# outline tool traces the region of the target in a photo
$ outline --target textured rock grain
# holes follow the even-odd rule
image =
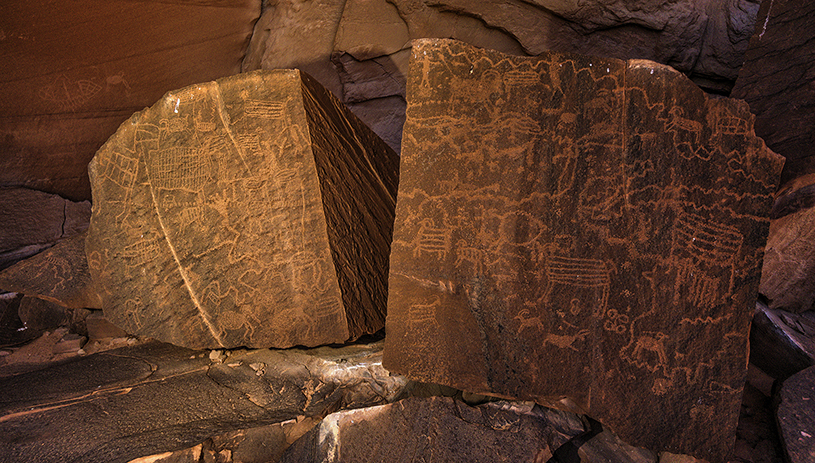
[[[393,151],[311,78],[297,71],[259,71],[172,91],[151,108],[136,114],[100,150],[89,167],[93,186],[94,210],[86,248],[88,263],[107,318],[129,333],[144,335],[187,347],[285,347],[343,342],[384,327],[388,260],[399,163]]]
[[[423,381],[446,384],[465,390],[545,401],[566,396],[632,444],[719,462],[732,450],[747,361],[747,342],[772,200],[783,161],[754,136],[748,105],[735,100],[711,99],[675,70],[646,60],[625,61],[552,53],[533,58],[514,57],[444,39],[415,42],[408,80],[408,108],[403,141],[402,166],[391,266],[385,361],[389,369]],[[637,407],[624,406],[637,396]]]

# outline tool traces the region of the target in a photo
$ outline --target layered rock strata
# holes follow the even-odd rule
[[[386,368],[419,380],[445,384],[464,390],[537,400],[542,403],[565,396],[632,444],[719,462],[732,450],[747,361],[747,339],[769,222],[768,215],[783,161],[754,136],[748,105],[734,100],[709,98],[676,70],[647,61],[626,61],[552,53],[524,59],[441,39],[415,42],[408,80],[408,107],[402,149],[402,171],[392,253],[385,361]]]
[[[95,204],[86,246],[87,260],[107,318],[125,331],[188,347],[285,347],[343,342],[380,329],[384,326],[388,260],[399,162],[392,150],[310,77],[296,70],[248,73],[170,92],[150,109],[134,114],[100,150],[89,166]]]

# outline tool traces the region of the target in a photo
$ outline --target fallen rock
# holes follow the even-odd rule
[[[815,38],[815,3],[797,0],[773,0],[762,2],[755,24],[755,31],[750,41],[731,96],[747,101],[756,117],[755,126],[756,134],[764,139],[770,149],[788,158],[781,181],[782,185],[802,175],[815,173],[815,135],[811,129],[811,115],[815,107],[815,78],[811,71],[811,64],[815,55],[809,43]],[[800,32],[791,34],[792,30]]]
[[[321,421],[320,419],[305,417],[300,418],[270,425],[233,431],[210,438],[202,443],[190,448],[172,452],[163,452],[159,454],[142,457],[132,460],[128,463],[198,463],[202,461],[224,463],[261,463],[278,462],[286,448]]]
[[[0,270],[52,246],[61,239],[76,235],[87,229],[90,216],[91,209],[89,201],[75,202],[67,200],[59,196],[25,188],[0,188],[0,222],[3,226],[4,233],[0,234]]]
[[[753,134],[748,106],[736,100],[709,98],[676,70],[644,60],[627,61],[551,53],[532,58],[515,57],[446,40],[415,41],[408,83],[408,110],[404,130],[399,197],[391,258],[385,366],[418,381],[446,384],[467,391],[513,397],[544,403],[565,396],[632,445],[720,462],[731,452],[746,371],[748,331],[758,287],[761,258],[769,224],[768,215],[783,160]],[[626,405],[637,396],[637,407]]]
[[[91,199],[87,164],[99,148],[133,112],[151,104],[169,90],[238,73],[255,22],[260,15],[261,3],[253,0],[138,3],[122,0],[100,3],[93,0],[79,0],[70,4],[46,4],[12,0],[4,3],[0,52],[0,68],[4,69],[4,84],[0,90],[0,134],[4,154],[0,159],[0,185],[20,185],[54,193],[75,200]]]
[[[103,340],[123,337],[128,336],[126,332],[112,323],[104,317],[103,311],[97,310],[92,312],[85,318],[86,329],[88,334],[88,338],[92,340]]]
[[[493,403],[472,407],[450,398],[434,397],[430,398],[407,398],[396,403],[370,408],[342,411],[330,415],[286,451],[280,462],[318,462],[363,461],[370,462],[427,460],[459,462],[493,462],[499,457],[508,461],[549,461],[557,449],[584,432],[583,424],[576,418],[548,422],[545,412],[537,408],[522,411]]]
[[[68,308],[101,308],[101,301],[93,288],[85,254],[85,241],[88,234],[84,231],[69,238],[61,239],[54,246],[10,267],[0,272],[0,288],[37,297]]]
[[[15,293],[2,293],[0,296],[0,347],[12,346],[22,344],[36,338],[39,334],[32,331],[28,331],[19,316],[19,308],[23,295]]]
[[[777,404],[776,418],[786,460],[790,463],[809,463],[815,460],[815,408],[812,403],[815,399],[815,367],[810,367],[786,379],[783,384],[775,400]]]
[[[782,309],[791,312],[798,313],[809,310],[815,310],[815,282],[812,276],[815,272],[815,208],[804,208],[771,221],[769,235],[766,247],[759,292],[767,297],[769,308]]]
[[[815,314],[808,316],[772,309],[761,302],[757,303],[750,334],[750,361],[774,378],[782,380],[810,366],[815,365]]]
[[[21,299],[18,314],[26,329],[41,333],[47,330],[52,330],[62,326],[67,326],[69,319],[69,315],[64,307],[49,301],[34,297],[26,296]]]
[[[86,247],[89,267],[107,319],[127,332],[193,348],[274,347],[308,346],[346,342],[384,327],[388,262],[398,174],[398,156],[313,79],[297,71],[258,71],[173,91],[152,107],[131,117],[96,155],[89,168],[93,184],[94,210]]]
[[[0,388],[5,392],[0,399],[0,460],[20,462],[121,461],[194,447],[215,436],[225,436],[232,432],[282,423],[292,440],[307,430],[310,416],[320,418],[338,409],[377,405],[394,401],[402,394],[406,379],[390,374],[381,367],[381,344],[359,345],[333,349],[230,351],[224,363],[211,363],[205,351],[195,351],[153,341],[148,343],[80,357],[49,368],[0,379]],[[283,449],[269,448],[281,454]]]
[[[521,462],[573,461],[622,461],[634,463],[656,463],[654,455],[646,450],[635,448],[619,440],[595,421],[586,418],[584,422],[576,415],[522,403],[506,402],[491,402],[473,407],[449,397],[412,398],[391,404],[361,409],[341,411],[330,415],[286,451],[279,462],[336,462],[347,461],[388,462],[417,461],[482,462],[506,461]]]

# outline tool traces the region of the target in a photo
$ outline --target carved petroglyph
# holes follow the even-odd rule
[[[172,91],[152,107],[134,115],[100,151],[89,166],[96,201],[87,254],[94,256],[94,277],[102,283],[104,308],[128,331],[195,348],[240,346],[285,347],[341,342],[381,329],[384,322],[385,276],[393,202],[383,206],[380,198],[393,198],[396,191],[378,191],[386,185],[397,185],[398,159],[370,130],[343,110],[330,94],[297,70],[249,73]],[[359,248],[374,257],[360,264]],[[348,132],[326,136],[338,124]],[[127,86],[123,75],[107,84]],[[332,225],[342,228],[340,239],[333,235]],[[352,187],[343,179],[354,177]],[[335,257],[343,266],[335,268]]]
[[[102,90],[101,86],[92,80],[88,79],[83,79],[71,80],[66,75],[62,74],[52,82],[44,86],[39,90],[38,94],[41,99],[56,104],[61,110],[70,111],[74,111],[78,109]]]
[[[780,170],[780,162],[752,133],[750,109],[737,101],[708,98],[673,69],[644,61],[624,61],[551,53],[522,59],[435,38],[414,42],[407,89],[408,101],[403,137],[400,188],[391,260],[389,312],[399,323],[388,324],[387,368],[429,381],[533,399],[564,395],[590,396],[581,406],[605,414],[609,425],[625,431],[629,439],[659,448],[705,448],[698,456],[726,454],[725,448],[709,449],[709,435],[695,436],[686,429],[711,428],[700,416],[732,417],[740,392],[712,386],[721,378],[743,375],[747,326],[767,223],[766,215]],[[616,408],[633,394],[642,398],[642,405],[651,415],[670,413],[671,438],[647,443],[629,414]],[[690,395],[717,405],[688,417]],[[436,320],[414,307],[427,306],[438,294],[445,303],[432,309]],[[455,328],[433,329],[433,322],[459,320]],[[734,423],[717,421],[717,428],[732,433]],[[455,342],[437,333],[460,332]],[[421,359],[407,352],[425,352]]]

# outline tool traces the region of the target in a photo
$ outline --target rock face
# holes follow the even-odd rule
[[[760,288],[760,293],[767,297],[770,308],[781,309],[797,313],[815,309],[815,282],[812,277],[815,272],[815,207],[800,208],[794,212],[772,220],[764,258]]]
[[[4,69],[4,81],[0,94],[0,128],[3,155],[0,159],[0,185],[27,186],[77,200],[91,199],[86,166],[97,150],[133,112],[153,103],[168,90],[237,73],[255,22],[260,14],[260,3],[252,0],[136,3],[125,0],[114,0],[102,3],[92,0],[79,0],[70,4],[48,4],[11,0],[4,3],[0,17],[0,68]]]
[[[750,40],[738,78],[730,96],[747,101],[756,117],[755,128],[756,134],[763,138],[771,149],[787,158],[781,183],[784,184],[802,175],[815,173],[815,134],[811,129],[811,116],[815,107],[815,75],[812,71],[812,63],[815,58],[815,51],[810,44],[815,37],[815,3],[797,0],[769,0],[763,2],[756,21],[755,32]]]
[[[772,309],[760,302],[756,305],[756,312],[752,323],[750,335],[750,362],[754,364],[775,378],[782,380],[810,366],[815,365],[815,314],[808,312],[803,315],[789,312],[779,309]]]
[[[85,252],[86,231],[72,237],[61,240],[54,246],[1,272],[0,273],[0,289],[17,292],[41,298],[69,308],[101,308],[101,301],[93,289]]]
[[[770,207],[783,161],[752,133],[752,118],[746,105],[735,100],[711,100],[678,72],[655,63],[547,53],[535,58],[514,57],[445,40],[416,41],[408,79],[408,105],[391,264],[385,364],[391,371],[473,392],[484,392],[539,401],[566,396],[632,444],[721,462],[732,448],[746,367],[748,329],[755,299]],[[637,407],[629,407],[631,397],[637,397]]]
[[[3,232],[0,236],[0,270],[52,246],[60,239],[76,235],[87,229],[90,216],[90,205],[88,201],[74,202],[53,194],[22,188],[0,188],[0,221],[3,225]]]
[[[189,347],[284,347],[342,342],[379,330],[384,326],[388,260],[398,173],[398,157],[313,79],[297,71],[260,71],[172,91],[152,107],[131,117],[96,155],[89,168],[93,186],[94,209],[86,247],[88,263],[107,318],[126,331]]]
[[[698,85],[719,92],[728,92],[737,76],[753,27],[760,1],[756,0],[683,0],[657,4],[644,1],[571,1],[541,0],[517,2],[473,2],[458,0],[374,0],[358,1],[324,0],[308,2],[297,0],[277,0],[269,3],[257,25],[244,62],[244,70],[295,67],[306,70],[337,95],[364,121],[395,149],[399,150],[405,105],[404,96],[410,40],[429,37],[454,38],[477,46],[519,55],[535,55],[546,51],[569,52],[626,59],[633,58],[648,59],[672,66],[690,75]]]
[[[815,461],[815,410],[812,403],[815,399],[815,365],[796,374],[785,381],[776,398],[777,404],[777,418],[779,430],[787,461],[791,463],[805,463]]]

